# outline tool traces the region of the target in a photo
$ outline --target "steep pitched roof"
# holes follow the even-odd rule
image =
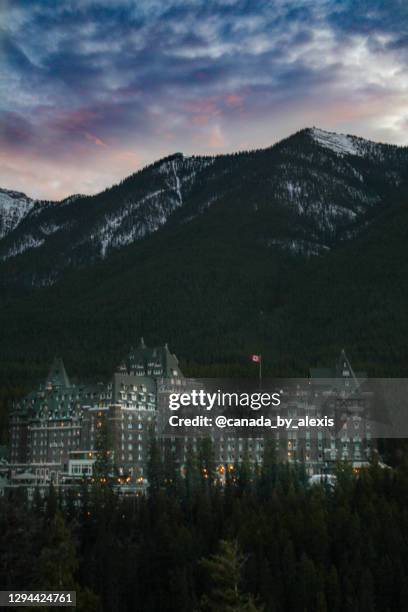
[[[167,343],[163,346],[155,347],[147,347],[142,337],[138,348],[131,348],[127,359],[118,367],[117,372],[135,372],[141,374],[142,372],[147,376],[157,376],[171,377],[175,371],[178,375],[182,375],[178,365],[178,361],[176,356],[170,352]]]
[[[366,372],[354,372],[354,371],[344,349],[343,348],[333,368],[310,368],[310,377],[315,380],[322,379],[332,379],[337,383],[343,383],[352,390],[359,387],[359,381],[366,378]]]
[[[53,362],[48,374],[45,384],[46,386],[66,388],[71,386],[63,361],[61,358],[56,357]]]

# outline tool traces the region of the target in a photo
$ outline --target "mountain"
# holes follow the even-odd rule
[[[147,237],[167,225],[184,226],[187,233],[192,221],[200,216],[205,224],[205,217],[215,209],[226,208],[232,217],[238,211],[255,230],[254,240],[271,248],[288,250],[308,256],[320,254],[353,237],[402,189],[406,189],[408,149],[370,142],[357,137],[333,134],[314,128],[304,130],[268,149],[214,157],[186,157],[178,153],[143,169],[115,186],[95,196],[75,196],[60,202],[34,202],[21,194],[14,207],[20,214],[1,216],[1,226],[5,228],[3,238],[0,242],[0,256],[9,284],[13,281],[18,285],[41,286],[53,284],[70,268],[77,268],[107,258],[112,253]]]
[[[356,366],[380,374],[400,374],[408,371],[408,352],[404,339],[408,301],[405,262],[408,190],[408,149],[313,129],[305,129],[267,149],[213,157],[186,157],[179,153],[158,161],[96,196],[75,196],[60,202],[34,202],[0,241],[0,274],[4,299],[0,307],[1,376],[3,384],[15,389],[43,374],[54,353],[62,354],[72,374],[90,378],[107,376],[128,346],[143,334],[150,344],[168,342],[181,359],[186,372],[200,375],[249,374],[248,353],[261,350],[265,358],[265,373],[304,374],[312,363],[326,364],[345,345]]]

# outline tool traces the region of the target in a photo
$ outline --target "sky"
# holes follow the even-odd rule
[[[43,0],[0,0],[0,186],[25,192],[28,196],[56,200],[74,193],[95,194],[151,162],[174,152],[215,155],[238,150],[266,147],[304,127],[315,126],[332,131],[350,133],[381,142],[408,145],[408,0]]]

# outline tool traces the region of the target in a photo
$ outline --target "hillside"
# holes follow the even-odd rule
[[[179,153],[151,165],[124,180],[120,184],[92,197],[74,196],[61,202],[34,202],[26,198],[27,205],[20,205],[21,216],[18,222],[3,222],[9,229],[0,242],[0,259],[7,288],[51,285],[63,277],[68,269],[83,267],[108,258],[113,253],[150,236],[165,226],[184,226],[185,234],[194,230],[193,221],[197,219],[205,226],[206,218],[222,208],[231,217],[239,213],[254,230],[256,242],[271,248],[299,253],[306,256],[320,254],[351,238],[407,185],[408,149],[373,143],[355,137],[333,134],[313,128],[304,130],[268,149],[214,157],[186,157]]]
[[[307,374],[308,365],[330,361],[344,345],[356,364],[378,374],[407,374],[408,352],[404,342],[408,301],[407,264],[404,257],[407,221],[408,150],[308,128],[266,150],[209,158],[187,158],[177,153],[125,179],[121,184],[93,197],[76,196],[59,203],[36,202],[0,242],[2,284],[5,297],[0,309],[1,372],[4,394],[10,395],[41,375],[55,352],[63,355],[72,374],[91,379],[107,376],[127,347],[143,334],[149,344],[167,341],[180,358],[185,371],[197,375],[246,374],[252,372],[247,357],[251,351],[263,351],[266,373]]]

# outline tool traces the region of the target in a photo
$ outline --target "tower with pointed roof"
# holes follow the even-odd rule
[[[162,346],[152,347],[148,347],[145,343],[143,336],[137,348],[131,347],[128,356],[120,366],[117,371],[123,373],[127,372],[129,375],[150,377],[155,378],[165,378],[178,377],[182,376],[176,355],[171,353],[167,343]]]
[[[348,357],[344,348],[343,348],[333,367],[314,368],[310,368],[310,377],[314,382],[316,384],[328,385],[330,379],[330,383],[337,388],[349,389],[351,391],[355,391],[359,386],[361,382],[365,380],[367,376],[366,372],[359,371],[355,372]]]
[[[47,377],[45,383],[45,387],[49,389],[52,388],[68,388],[71,386],[62,358],[58,357],[55,357],[50,369]]]

